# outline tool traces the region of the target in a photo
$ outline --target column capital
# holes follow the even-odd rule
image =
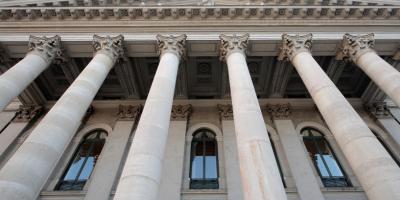
[[[374,117],[378,119],[386,118],[390,118],[391,116],[388,108],[387,107],[387,103],[385,102],[377,102],[373,103],[364,105],[366,110]]]
[[[42,113],[43,111],[43,107],[39,106],[31,106],[33,105],[27,106],[21,105],[16,113],[16,116],[13,121],[18,122],[28,122],[37,115]]]
[[[400,47],[399,47],[394,55],[392,59],[398,61],[396,60],[400,60]]]
[[[218,104],[217,107],[218,110],[220,115],[220,119],[223,120],[233,120],[233,113],[232,106],[231,104],[221,105],[223,104]]]
[[[284,104],[267,104],[266,106],[266,110],[273,118],[278,119],[283,119],[288,118],[291,112],[291,105],[288,103]]]
[[[298,53],[305,52],[311,52],[312,44],[312,38],[313,34],[309,33],[305,35],[298,35],[300,34],[293,35],[283,34],[282,37],[282,46],[280,50],[280,52],[278,56],[278,60],[292,60]]]
[[[143,106],[141,105],[119,105],[118,116],[118,120],[123,121],[134,121],[140,116]]]
[[[355,63],[359,57],[364,54],[368,52],[373,52],[375,51],[371,48],[374,46],[374,34],[372,33],[367,34],[363,35],[353,35],[346,33],[343,37],[342,43],[340,48],[337,54],[336,59],[341,60],[351,60]]]
[[[117,61],[116,60],[124,55],[124,50],[123,43],[124,39],[123,35],[119,35],[114,37],[108,36],[104,37],[96,35],[94,35],[93,38],[93,46],[96,53],[102,53],[108,55],[113,61]]]
[[[44,37],[46,36],[40,37],[30,35],[29,39],[28,48],[28,52],[31,53],[38,55],[43,58],[46,62],[50,63],[56,58],[63,58],[63,51],[61,45],[61,40],[60,36],[57,35],[52,37]]]
[[[233,36],[229,36],[222,34],[219,37],[221,42],[220,49],[220,60],[222,61],[226,61],[226,59],[231,53],[236,52],[242,53],[245,56],[247,52],[247,48],[249,40],[249,36],[250,36],[247,32],[245,35],[239,36],[235,34]]]
[[[188,105],[173,105],[172,107],[171,116],[171,120],[176,121],[180,121],[187,120],[192,112],[192,105],[190,104],[186,104]]]
[[[156,36],[158,45],[157,46],[157,50],[159,55],[161,56],[165,53],[168,52],[172,53],[176,55],[180,58],[185,58],[186,54],[186,50],[185,46],[187,37],[186,34],[184,34],[177,36],[169,35],[171,36],[164,36],[159,34]]]

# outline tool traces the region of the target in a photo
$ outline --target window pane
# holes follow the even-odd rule
[[[335,159],[332,155],[323,155],[324,158],[327,165],[332,176],[344,176],[338,164]]]
[[[69,169],[64,178],[64,180],[75,180],[76,177],[79,172],[80,169],[84,161],[84,158],[80,157],[79,156],[78,160],[74,161],[71,165]]]
[[[329,177],[329,174],[323,162],[322,157],[320,154],[316,154],[315,157],[316,160],[315,160],[319,171],[321,175],[321,176],[325,177]]]
[[[194,179],[198,178],[202,178],[204,177],[203,174],[203,158],[205,157],[201,156],[194,156],[192,163],[192,177],[190,177]]]
[[[206,171],[205,178],[217,178],[217,160],[216,156],[205,156],[206,166]]]

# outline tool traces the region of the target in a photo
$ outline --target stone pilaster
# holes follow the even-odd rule
[[[220,117],[221,122],[223,120],[233,120],[233,114],[232,105],[230,104],[222,105],[224,104],[218,104],[217,107]]]
[[[171,120],[178,121],[185,121],[189,118],[191,113],[192,113],[192,105],[188,104],[186,105],[173,105],[172,108],[171,116]]]
[[[226,59],[231,53],[236,52],[242,53],[245,57],[247,52],[248,41],[250,36],[249,34],[245,34],[241,36],[233,35],[234,36],[229,36],[222,34],[220,36],[221,43],[220,50],[220,60],[222,61],[226,61]]]
[[[372,49],[374,45],[374,36],[373,32],[365,35],[360,35],[354,36],[356,35],[344,34],[342,42],[341,47],[338,53],[337,54],[337,59],[340,60],[351,60],[356,63],[359,57],[368,52],[376,52]]]
[[[288,103],[284,104],[267,104],[266,106],[266,110],[273,118],[278,119],[284,119],[288,118],[291,112],[291,105]]]
[[[280,50],[280,52],[278,56],[278,60],[292,60],[294,56],[302,52],[311,52],[312,44],[312,35],[310,32],[309,34],[303,35],[293,35],[283,34],[282,37],[282,46]]]

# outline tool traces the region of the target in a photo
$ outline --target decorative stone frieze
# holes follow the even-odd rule
[[[276,119],[281,119],[288,118],[291,112],[291,105],[288,103],[284,104],[267,104],[266,106],[266,110],[270,115]]]
[[[133,120],[134,121],[140,116],[143,106],[141,105],[119,105],[118,115],[118,119],[122,121],[129,121]]]
[[[173,105],[172,107],[171,116],[171,120],[179,121],[180,120],[187,120],[192,112],[192,105],[188,104],[186,105]]]
[[[185,45],[187,36],[184,34],[177,36],[171,36],[173,35],[167,36],[163,36],[159,34],[156,36],[158,44],[157,49],[158,53],[160,56],[165,53],[168,52],[176,54],[179,58],[185,58],[186,54],[186,50]]]
[[[225,61],[229,54],[233,53],[234,52],[239,52],[243,54],[244,55],[246,55],[247,51],[248,42],[249,38],[250,35],[247,33],[241,36],[233,35],[234,36],[229,36],[222,34],[220,36],[221,43],[220,50],[220,59],[221,61]]]
[[[233,111],[232,106],[231,104],[221,105],[223,104],[218,104],[217,107],[218,110],[220,115],[220,119],[223,120],[233,120]]]
[[[49,63],[53,61],[54,58],[63,58],[63,52],[61,46],[61,40],[60,36],[57,35],[53,37],[48,37],[42,36],[44,37],[38,37],[30,35],[28,47],[28,52],[33,53],[40,56],[44,59]]]
[[[14,119],[15,122],[28,122],[32,119],[37,115],[42,113],[43,111],[43,107],[39,106],[24,106],[22,105],[16,113],[16,117]]]
[[[383,118],[389,118],[391,117],[389,109],[387,107],[387,103],[385,102],[377,102],[373,103],[364,105],[366,110],[374,117],[378,119]]]
[[[346,33],[343,37],[342,43],[338,53],[337,54],[336,58],[339,60],[351,60],[354,62],[362,55],[368,52],[375,51],[372,49],[374,45],[374,35],[375,34],[371,33],[364,35],[356,35],[358,36],[348,34]]]
[[[94,34],[93,39],[93,46],[96,53],[99,52],[103,53],[107,55],[114,60],[119,59],[117,58],[123,57],[124,53],[123,42],[124,38],[123,35],[119,35],[115,37],[109,37],[111,36],[102,37]]]
[[[309,34],[303,35],[299,35],[299,34],[292,36],[287,34],[283,34],[282,37],[282,46],[280,52],[278,56],[278,60],[292,60],[295,55],[302,52],[311,52],[312,44],[312,35],[310,32]]]

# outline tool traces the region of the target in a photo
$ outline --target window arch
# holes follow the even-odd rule
[[[332,149],[324,136],[319,130],[309,127],[301,129],[301,133],[303,137],[303,141],[305,145],[309,155],[314,165],[318,172],[325,187],[346,187],[350,186],[350,182],[349,182]]]
[[[396,157],[388,146],[380,135],[376,132],[372,130],[370,131],[375,135],[378,140],[382,145],[384,148],[389,154],[399,167],[400,167],[400,162]]]
[[[89,178],[94,168],[98,158],[104,145],[107,136],[107,132],[101,129],[97,129],[89,133],[83,138],[74,154],[74,155],[62,177],[56,187],[56,190],[82,190],[85,184]]]
[[[201,129],[193,133],[193,138],[191,144],[191,148],[190,187],[192,189],[219,189],[218,176],[218,146],[215,133],[214,133],[207,129]]]

